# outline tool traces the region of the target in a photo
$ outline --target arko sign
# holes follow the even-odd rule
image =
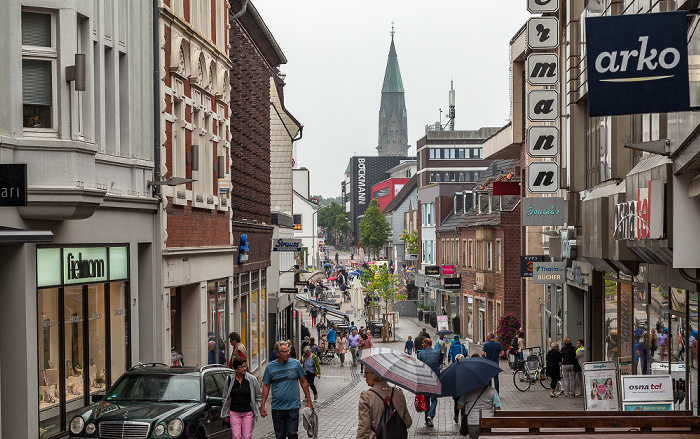
[[[598,17],[587,17],[585,22],[587,59],[589,112],[592,117],[599,116],[686,111],[690,109],[689,91],[686,11]]]

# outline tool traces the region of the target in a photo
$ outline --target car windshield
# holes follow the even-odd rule
[[[200,386],[199,377],[185,375],[131,374],[123,377],[111,390],[105,400],[112,401],[147,401],[170,402],[194,401],[197,402],[200,400]]]

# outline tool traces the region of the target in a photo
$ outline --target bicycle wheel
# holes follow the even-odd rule
[[[522,392],[529,390],[531,383],[530,376],[524,369],[519,369],[514,372],[513,377],[514,384],[517,389]]]
[[[550,389],[551,381],[551,377],[547,376],[546,373],[546,368],[542,368],[539,373],[539,375],[538,379],[543,388],[548,389]]]

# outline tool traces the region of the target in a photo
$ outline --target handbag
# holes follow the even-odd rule
[[[417,412],[426,412],[428,408],[427,404],[427,400],[425,396],[426,395],[416,395],[414,399],[414,405]]]
[[[484,386],[484,387],[481,392],[472,405],[468,412],[467,412],[463,415],[462,416],[459,433],[463,436],[467,436],[468,434],[468,417],[471,411],[474,407],[476,403],[480,398],[485,390],[487,386]]]

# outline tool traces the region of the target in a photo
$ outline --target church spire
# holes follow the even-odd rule
[[[390,47],[382,89],[382,93],[379,117],[379,142],[377,148],[380,156],[406,156],[409,148],[407,137],[407,121],[403,86],[394,40],[394,23],[392,22]]]

